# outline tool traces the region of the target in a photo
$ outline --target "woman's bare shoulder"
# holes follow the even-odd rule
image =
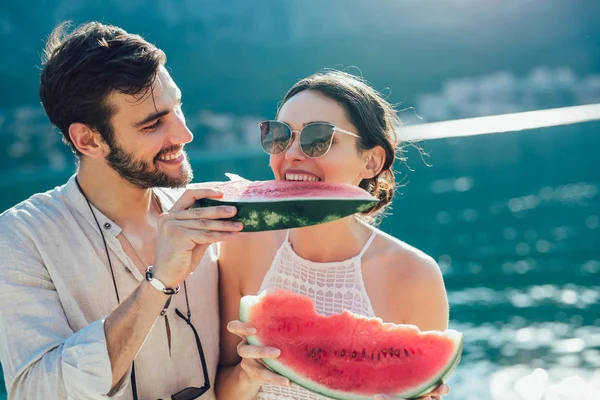
[[[378,235],[377,248],[372,249],[369,266],[371,275],[376,275],[376,279],[370,279],[378,285],[379,300],[380,310],[381,317],[391,322],[415,324],[422,329],[443,329],[447,326],[448,310],[446,293],[442,275],[439,266],[435,260],[424,252],[396,238],[382,232]]]
[[[382,231],[378,231],[377,239],[374,243],[373,249],[367,253],[371,253],[371,257],[381,268],[380,272],[391,278],[416,278],[420,276],[428,277],[440,275],[439,266],[433,258],[421,250]]]

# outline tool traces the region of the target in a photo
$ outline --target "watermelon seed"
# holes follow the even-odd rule
[[[356,351],[352,352],[352,358],[355,358],[356,356],[356,352],[354,352]]]
[[[393,347],[392,349],[391,347],[389,352],[391,356],[392,356],[394,352]]]
[[[405,356],[409,356],[409,353],[405,348],[404,351]]]
[[[340,354],[343,358],[345,355],[345,350],[342,350]]]
[[[378,360],[379,362],[380,360],[380,355],[382,354],[378,353],[378,358],[377,356]]]
[[[382,352],[385,356],[387,353],[387,349],[383,349]]]
[[[363,359],[366,355],[365,350],[366,349],[363,349],[362,354]]]
[[[398,357],[399,357],[399,350],[396,350],[394,354]]]

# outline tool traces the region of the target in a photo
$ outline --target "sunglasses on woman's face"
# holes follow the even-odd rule
[[[332,124],[321,122],[316,122],[308,124],[300,131],[294,131],[286,123],[273,120],[260,122],[259,126],[261,133],[261,144],[264,151],[271,155],[277,155],[282,153],[288,149],[292,142],[293,133],[297,133],[297,138],[302,152],[309,158],[318,158],[324,156],[330,150],[334,134],[338,132],[358,138],[361,137],[352,132],[339,128]]]

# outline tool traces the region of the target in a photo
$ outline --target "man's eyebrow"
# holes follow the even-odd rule
[[[156,112],[152,113],[147,116],[142,120],[137,122],[134,122],[133,125],[136,129],[150,122],[166,115],[169,114],[169,110],[163,110]]]

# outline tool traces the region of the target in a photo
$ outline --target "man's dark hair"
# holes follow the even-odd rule
[[[81,153],[75,148],[69,135],[69,126],[76,122],[82,123],[99,132],[104,140],[109,144],[113,143],[113,132],[111,119],[115,111],[108,103],[108,96],[115,92],[143,97],[150,91],[158,73],[159,66],[165,64],[166,56],[162,51],[138,35],[128,33],[121,28],[96,22],[85,23],[68,32],[71,27],[70,23],[66,22],[57,26],[49,36],[44,53],[39,92],[42,104],[50,120],[62,133],[64,141],[71,146],[74,153],[79,157]]]

